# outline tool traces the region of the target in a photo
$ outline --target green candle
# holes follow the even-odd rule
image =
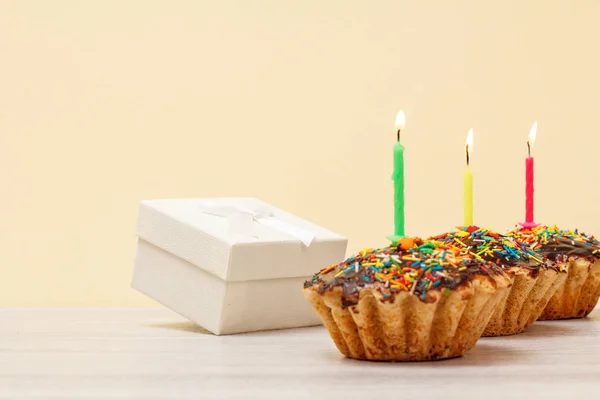
[[[399,141],[393,145],[394,161],[394,169],[392,178],[394,182],[394,223],[395,227],[394,234],[399,237],[404,237],[405,231],[404,197],[404,152],[405,148]]]
[[[393,147],[394,167],[392,177],[394,184],[394,236],[390,238],[395,244],[400,239],[405,236],[405,221],[404,198],[404,152],[405,148],[400,142],[400,132],[405,126],[405,116],[403,111],[400,111],[396,117],[397,141]]]

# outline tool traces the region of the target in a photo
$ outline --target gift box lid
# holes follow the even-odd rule
[[[348,240],[342,236],[254,198],[212,198],[208,199],[162,199],[141,201],[137,227],[138,237],[224,280],[230,281],[306,277],[329,265],[344,260]]]

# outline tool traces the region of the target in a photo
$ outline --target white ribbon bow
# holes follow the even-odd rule
[[[271,228],[288,234],[300,240],[307,248],[311,244],[315,237],[313,233],[304,229],[295,226],[289,223],[277,219],[269,208],[264,207],[253,211],[248,211],[232,206],[207,203],[202,205],[202,212],[208,214],[227,218],[230,231],[240,234],[254,237],[258,237],[255,222]]]

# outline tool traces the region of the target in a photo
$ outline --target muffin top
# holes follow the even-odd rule
[[[525,268],[534,276],[538,274],[540,268],[548,268],[556,270],[561,270],[561,266],[550,260],[541,253],[539,244],[532,241],[528,238],[512,235],[505,235],[494,232],[486,228],[474,226],[458,227],[456,231],[446,233],[436,236],[430,238],[430,240],[437,241],[447,244],[453,243],[455,245],[468,250],[474,257],[478,257],[495,263],[505,269],[521,268]]]
[[[523,228],[519,227],[507,233],[507,236],[513,237],[517,240],[530,243],[543,255],[551,260],[559,263],[563,263],[572,257],[579,258],[585,258],[594,261],[600,258],[600,243],[594,236],[583,233],[576,230],[563,230],[558,228],[555,226],[540,226],[533,228]]]
[[[425,302],[434,302],[437,297],[430,294],[436,290],[448,295],[451,291],[468,282],[476,275],[481,276],[505,275],[498,266],[475,255],[466,249],[455,246],[446,246],[442,242],[424,241],[418,238],[404,238],[397,245],[376,249],[366,249],[342,262],[323,269],[303,284],[305,288],[316,286],[320,293],[335,287],[343,288],[342,305],[347,307],[358,303],[359,293],[363,288],[374,288],[382,293],[384,301],[393,301],[395,294],[402,292],[410,292]]]

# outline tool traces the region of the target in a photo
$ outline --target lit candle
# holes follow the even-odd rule
[[[400,239],[405,236],[405,222],[404,199],[404,152],[405,148],[400,142],[400,134],[405,126],[405,115],[402,110],[397,113],[395,126],[397,134],[397,140],[393,147],[393,172],[392,179],[394,183],[394,236],[390,238],[395,244]]]
[[[528,151],[528,156],[526,159],[526,213],[525,222],[521,225],[524,227],[534,227],[538,225],[534,221],[534,159],[531,155],[531,149],[535,140],[537,131],[537,120],[533,125],[530,131],[527,143]]]
[[[472,173],[470,167],[470,154],[473,150],[473,129],[470,129],[467,136],[465,148],[466,152],[466,167],[464,173],[464,225],[469,226],[473,225],[473,180]]]

